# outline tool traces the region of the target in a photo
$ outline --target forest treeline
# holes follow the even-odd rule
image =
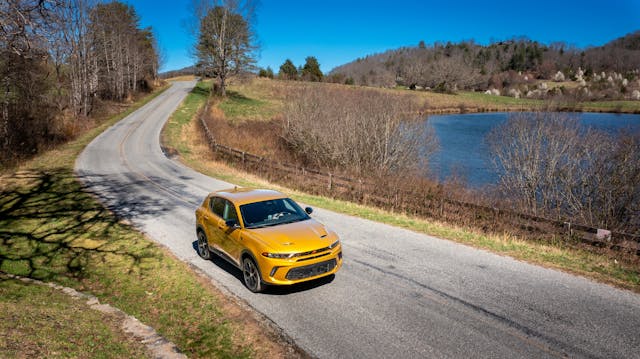
[[[139,18],[132,6],[116,1],[99,3],[88,0],[6,0],[0,6],[0,163],[6,163],[27,155],[36,153],[50,145],[71,138],[81,129],[90,126],[91,117],[104,101],[128,101],[138,92],[151,90],[156,80],[160,61],[157,43],[151,28],[141,28]]]
[[[627,98],[640,88],[638,81],[640,65],[640,30],[600,46],[581,49],[560,42],[547,45],[525,38],[520,38],[483,45],[471,41],[439,43],[427,46],[423,41],[414,47],[405,47],[361,58],[331,70],[326,79],[331,82],[384,87],[405,86],[411,88],[421,88],[445,92],[460,90],[491,91],[495,94],[502,94],[517,97],[523,96],[540,98],[546,95],[558,95],[557,90],[549,92],[547,88],[537,88],[538,80],[562,81],[569,80],[579,81],[579,89],[571,89],[573,95],[580,95],[582,99],[609,98]],[[640,100],[640,91],[635,99]]]

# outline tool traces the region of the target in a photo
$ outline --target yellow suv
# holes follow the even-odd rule
[[[312,212],[310,206],[303,210],[297,203],[280,192],[268,190],[243,188],[242,187],[210,193],[196,211],[197,251],[202,258],[209,260],[212,252],[218,255],[242,270],[245,286],[253,292],[259,292],[265,289],[265,284],[286,285],[307,281],[334,274],[338,271],[342,264],[342,254],[341,245],[337,234],[309,216]]]

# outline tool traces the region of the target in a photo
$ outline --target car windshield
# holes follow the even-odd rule
[[[290,223],[306,220],[310,218],[294,201],[288,198],[282,198],[246,204],[240,206],[240,211],[246,228],[260,228],[264,227]]]

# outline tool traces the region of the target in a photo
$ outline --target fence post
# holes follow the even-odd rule
[[[244,166],[245,163],[245,153],[246,152],[242,151],[242,162]]]
[[[333,176],[330,172],[329,174],[329,178],[328,187],[329,190],[332,190],[333,182]]]

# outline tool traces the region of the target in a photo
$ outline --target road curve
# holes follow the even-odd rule
[[[323,358],[424,358],[499,357],[503,358],[586,357],[638,357],[640,350],[640,295],[564,273],[543,268],[448,241],[402,229],[317,208],[314,217],[331,227],[341,236],[345,255],[344,266],[333,280],[289,288],[275,288],[263,294],[253,294],[243,287],[239,271],[219,260],[206,261],[199,258],[194,248],[194,210],[208,192],[233,185],[204,176],[165,156],[159,146],[159,134],[164,123],[193,86],[195,82],[177,82],[161,95],[97,137],[77,159],[76,174],[109,208],[130,221],[156,241],[168,247],[181,259],[198,267],[220,285],[244,300],[253,308],[271,319],[312,356]]]

